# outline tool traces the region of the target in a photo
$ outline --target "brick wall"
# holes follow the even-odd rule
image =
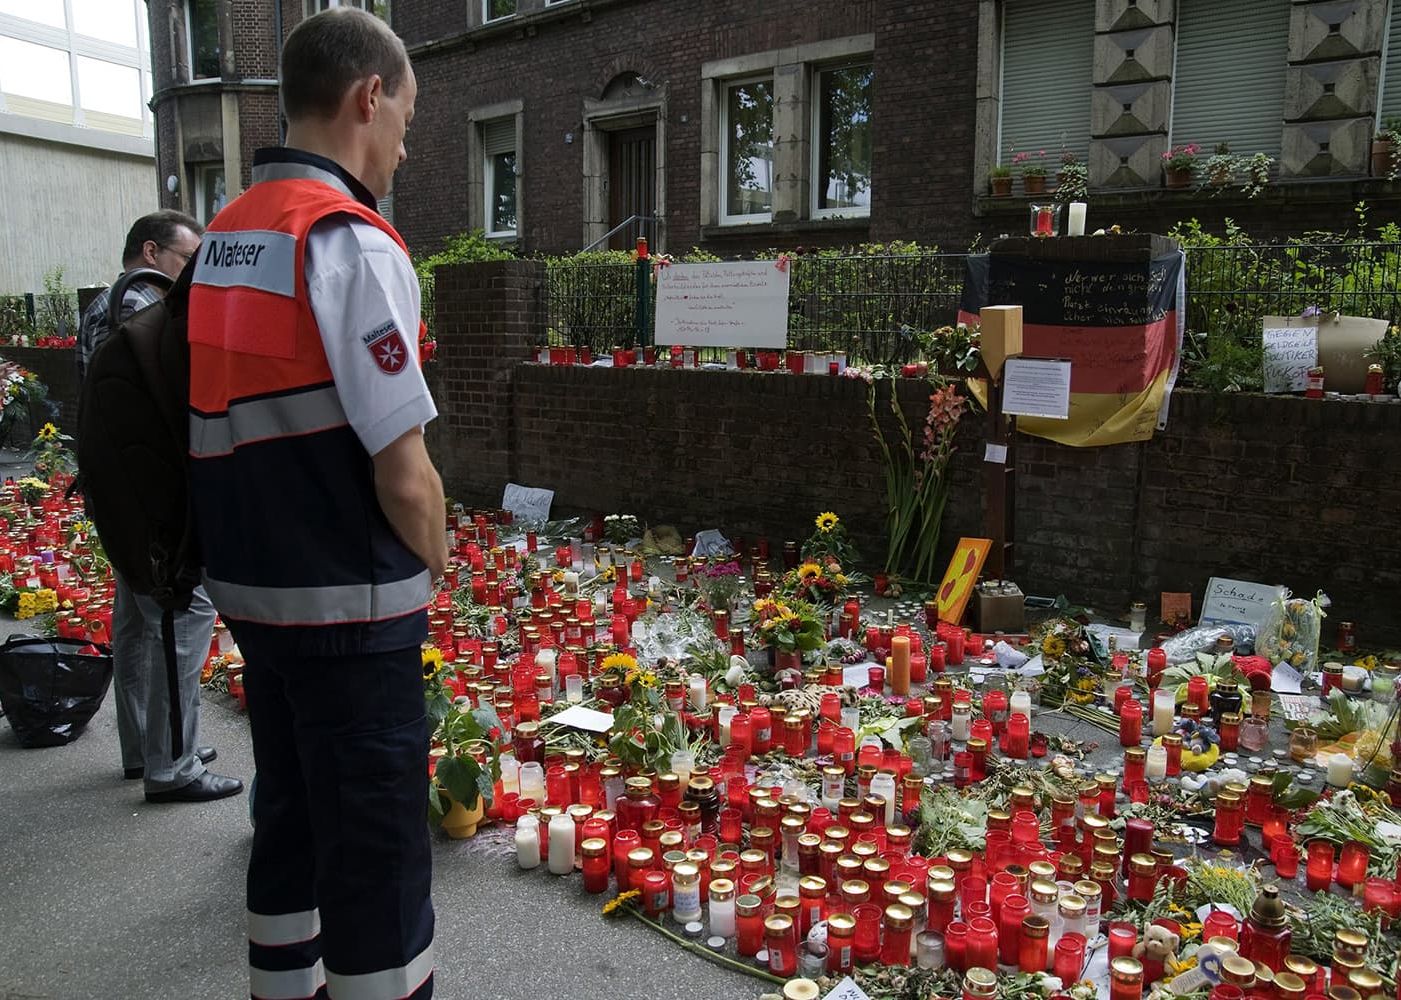
[[[471,503],[497,502],[506,479],[556,490],[557,511],[629,512],[691,532],[707,528],[779,540],[806,538],[816,512],[832,509],[847,519],[871,565],[883,557],[884,480],[869,424],[864,384],[854,380],[758,373],[552,367],[532,364],[521,337],[540,327],[538,264],[515,262],[440,271],[438,284],[440,354],[429,376],[442,416],[430,426],[429,444],[451,494]],[[1389,455],[1401,427],[1401,406],[1181,391],[1174,395],[1168,429],[1144,443],[1081,450],[1019,435],[1017,447],[1016,579],[1031,593],[1064,596],[1121,615],[1134,598],[1155,605],[1162,590],[1201,592],[1213,575],[1283,583],[1302,596],[1323,588],[1334,600],[1333,620],[1354,620],[1367,643],[1401,642],[1395,611],[1401,600],[1401,477]],[[948,551],[961,534],[981,534],[983,421],[970,416],[961,428],[941,546]],[[920,420],[925,400],[915,382],[902,382],[899,391],[909,419]]]
[[[56,411],[48,414],[35,412],[34,419],[43,420],[52,419],[62,432],[72,435],[76,434],[79,385],[73,351],[66,349],[51,349],[7,346],[0,349],[0,358],[16,363],[32,371],[47,388],[49,401],[56,407]],[[27,447],[29,441],[18,441],[20,448]]]

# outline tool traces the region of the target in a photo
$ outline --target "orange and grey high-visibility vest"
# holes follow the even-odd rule
[[[359,218],[385,231],[403,248],[403,240],[375,211],[325,180],[321,170],[278,162],[270,172],[255,169],[253,185],[213,220],[199,249],[189,306],[191,479],[206,590],[243,647],[275,642],[278,651],[314,655],[353,655],[410,647],[424,640],[430,581],[426,566],[397,538],[376,498],[371,458],[346,418],[309,301],[304,271],[305,238],[316,223],[332,214]]]

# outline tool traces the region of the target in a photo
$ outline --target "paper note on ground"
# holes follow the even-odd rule
[[[852,686],[859,688],[865,688],[869,683],[869,665],[847,666],[843,668],[843,685]]]
[[[830,992],[825,995],[824,1000],[870,1000],[869,995],[859,988],[851,977],[845,977]]]
[[[1266,326],[1263,331],[1263,369],[1264,391],[1268,393],[1294,392],[1306,390],[1308,370],[1318,363],[1317,327],[1281,328]]]
[[[613,721],[612,713],[602,712],[580,706],[572,706],[543,721],[547,723],[564,725],[590,732],[605,733],[611,728]]]
[[[1287,721],[1307,722],[1315,712],[1321,711],[1317,697],[1295,694],[1279,694],[1279,700],[1283,714]]]
[[[1005,414],[1058,419],[1067,419],[1069,415],[1071,375],[1070,361],[1024,358],[1010,358],[1005,363],[1004,372],[1002,409]]]
[[[1272,691],[1279,693],[1299,694],[1302,690],[1302,676],[1288,663],[1282,662],[1274,666],[1272,673]]]
[[[511,512],[515,520],[530,523],[544,522],[548,521],[554,494],[552,490],[532,488],[509,482],[504,489],[502,507]]]

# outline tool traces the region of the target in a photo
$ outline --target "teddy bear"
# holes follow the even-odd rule
[[[1135,945],[1131,956],[1142,963],[1144,971],[1144,983],[1153,983],[1162,978],[1167,963],[1176,961],[1176,954],[1181,942],[1178,934],[1158,923],[1148,925],[1141,939]]]

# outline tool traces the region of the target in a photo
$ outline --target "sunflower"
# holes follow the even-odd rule
[[[444,660],[441,650],[432,645],[425,645],[422,649],[422,657],[423,679],[430,680],[443,670]]]
[[[59,435],[57,427],[51,422],[47,422],[42,427],[37,434],[38,439],[46,442],[56,440]]]
[[[637,669],[637,660],[631,655],[619,652],[605,657],[600,665],[601,671],[613,671],[628,673]]]
[[[639,672],[638,679],[644,688],[653,688],[657,686],[658,680],[656,673],[648,671]]]
[[[820,565],[815,562],[810,561],[802,564],[797,571],[799,579],[803,581],[811,581],[822,577],[823,571]]]
[[[1064,640],[1059,636],[1052,634],[1044,637],[1041,646],[1042,654],[1053,659],[1058,659],[1066,653],[1066,645]]]
[[[640,890],[630,890],[621,893],[616,897],[608,901],[602,906],[602,915],[610,915],[633,900],[639,898],[641,894]]]
[[[1374,655],[1369,655],[1358,658],[1354,661],[1353,665],[1372,671],[1376,669],[1378,665],[1378,658]]]
[[[834,530],[839,523],[840,519],[834,512],[822,512],[816,517],[815,522],[817,528],[824,533],[829,533]]]

